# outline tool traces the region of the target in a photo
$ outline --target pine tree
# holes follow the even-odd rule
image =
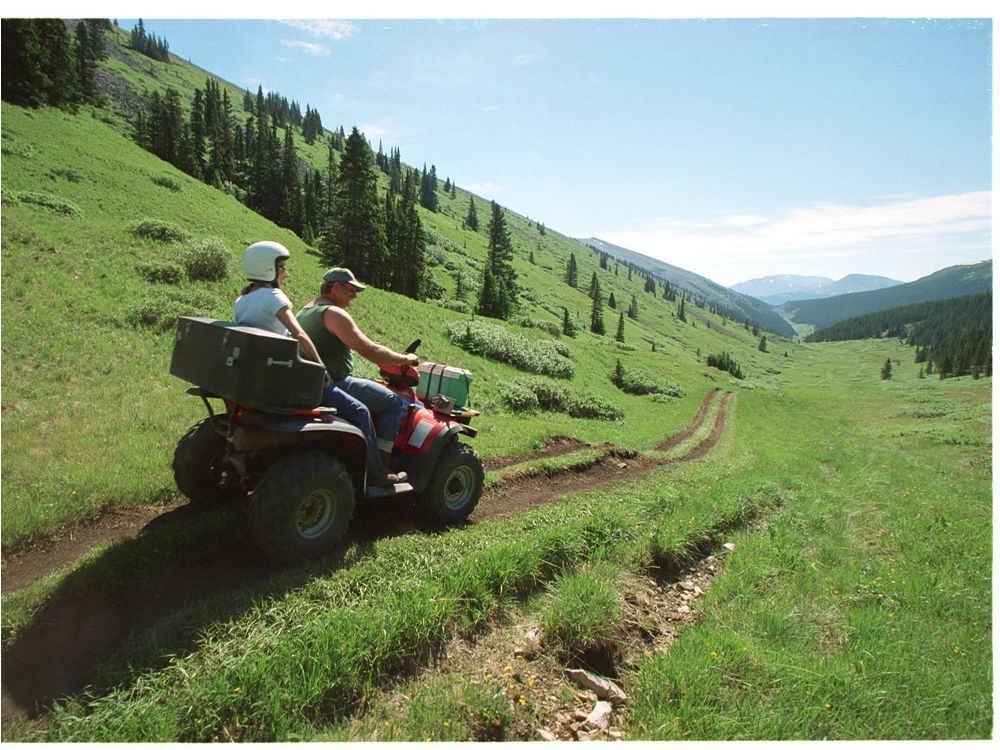
[[[286,227],[297,233],[301,233],[304,210],[301,185],[297,168],[297,159],[292,126],[288,125],[284,131],[284,144],[282,150],[282,158],[280,184],[280,202],[279,225]]]
[[[625,342],[625,320],[624,313],[620,312],[618,326],[615,338],[618,342]]]
[[[98,57],[97,44],[96,46],[90,34],[95,34],[100,38],[100,30],[82,20],[77,25],[75,31],[75,43],[74,47],[76,58],[78,79],[78,88],[83,101],[94,102],[98,99],[97,93],[96,76]]]
[[[575,254],[571,252],[567,265],[565,277],[566,283],[573,288],[577,288],[578,284],[578,269]]]
[[[633,293],[630,305],[628,309],[627,313],[630,318],[634,320],[638,320],[638,308],[637,297]]]
[[[384,288],[391,279],[391,269],[388,265],[383,210],[378,199],[377,182],[372,151],[366,140],[355,126],[346,141],[334,189],[331,228],[319,247],[326,263],[333,265],[341,265],[351,268],[357,277],[369,283]]]
[[[595,271],[592,277],[591,286],[591,291],[592,303],[590,329],[594,334],[603,335],[606,331],[603,319],[603,303],[600,284]]]
[[[612,309],[617,309],[617,303],[613,290],[609,295],[608,306]]]
[[[387,201],[394,206],[395,214],[393,218],[394,236],[388,243],[390,252],[390,263],[394,268],[394,277],[393,290],[415,299],[426,298],[428,279],[426,272],[426,242],[418,211],[409,185],[404,184],[402,195],[397,199],[393,199],[391,191],[387,191]],[[412,178],[408,174],[407,181]],[[387,225],[387,238],[389,233]]]
[[[191,160],[194,167],[194,176],[198,179],[204,179],[206,163],[207,135],[205,116],[205,98],[201,89],[195,89],[189,121],[192,141],[192,151]]]
[[[768,351],[767,346],[766,336],[761,336],[758,347],[759,351],[766,353]]]
[[[881,380],[887,380],[891,378],[892,368],[891,360],[887,358],[881,370]]]
[[[567,308],[563,306],[563,321],[562,334],[571,337],[576,337],[576,328],[571,319]]]
[[[501,208],[495,201],[491,201],[491,218],[487,231],[489,238],[489,245],[486,268],[492,276],[492,296],[485,294],[486,287],[485,270],[483,287],[484,292],[480,299],[479,314],[502,319],[509,318],[514,308],[517,287],[515,271],[513,267],[513,250],[511,240]]]
[[[478,218],[473,198],[470,194],[469,207],[465,221],[466,226],[473,231],[478,232],[479,226]]]
[[[677,312],[677,319],[683,322],[686,322],[685,307],[685,297],[682,293],[681,299],[678,305]]]
[[[616,358],[616,365],[611,377],[611,381],[618,387],[623,387],[625,380],[625,371],[620,358]]]

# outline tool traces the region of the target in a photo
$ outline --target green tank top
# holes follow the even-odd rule
[[[353,362],[351,350],[335,335],[328,330],[323,322],[322,317],[330,303],[320,303],[303,309],[296,316],[302,327],[313,342],[332,380],[336,381],[351,375],[353,371]]]

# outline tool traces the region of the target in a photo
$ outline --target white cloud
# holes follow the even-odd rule
[[[388,138],[398,140],[398,130],[393,124],[379,123],[367,123],[359,126],[359,129],[370,142],[376,143],[380,139],[384,140]]]
[[[500,106],[496,104],[488,104],[490,105],[485,105],[480,108],[482,112],[496,112],[500,110]]]
[[[491,181],[484,181],[475,183],[462,184],[463,189],[482,196],[487,197],[495,196],[504,192],[503,187]]]
[[[346,20],[322,19],[286,19],[281,22],[304,31],[315,37],[328,38],[339,41],[358,32],[358,27]]]
[[[322,44],[312,43],[302,41],[282,39],[280,43],[285,46],[300,49],[313,56],[329,56],[331,52],[330,48]]]
[[[940,267],[946,266],[949,251],[988,256],[990,251],[991,213],[991,191],[980,191],[951,195],[902,199],[871,206],[825,204],[796,207],[772,217],[729,214],[706,220],[686,221],[670,217],[648,220],[642,226],[595,235],[610,242],[713,277],[746,273],[751,264],[770,263],[788,270],[768,270],[768,273],[799,272],[823,259],[852,259],[861,266],[844,272],[870,272],[879,256],[930,254],[943,258]],[[743,279],[739,275],[727,284]]]
[[[522,67],[530,65],[537,61],[540,57],[536,54],[527,53],[525,54],[519,54],[513,58],[512,63],[515,67]]]

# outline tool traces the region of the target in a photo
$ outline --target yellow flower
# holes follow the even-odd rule
[[[526,683],[530,686],[533,686],[536,682],[535,678],[529,678],[528,683]]]
[[[712,651],[710,655],[712,658],[716,658],[718,655],[716,651]]]
[[[825,707],[828,710],[832,709],[832,704],[826,702]]]
[[[519,704],[523,706],[526,705],[527,701],[523,695],[520,695],[518,699]]]
[[[239,693],[241,692],[241,688],[237,687],[238,688],[235,688],[233,692],[235,693]]]

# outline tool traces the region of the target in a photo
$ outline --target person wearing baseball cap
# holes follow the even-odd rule
[[[329,390],[338,389],[365,405],[371,414],[377,438],[377,449],[383,456],[390,454],[406,407],[406,401],[380,383],[353,376],[353,351],[377,365],[419,364],[417,354],[402,354],[372,340],[361,331],[347,309],[356,296],[366,288],[355,276],[349,268],[331,268],[324,274],[319,296],[303,308],[296,316],[302,327],[314,342],[331,378]]]

